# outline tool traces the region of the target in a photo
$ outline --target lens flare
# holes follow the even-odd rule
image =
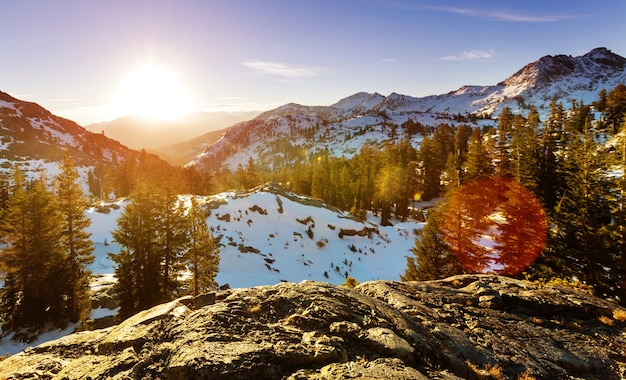
[[[447,205],[442,232],[447,243],[455,253],[459,262],[466,271],[476,273],[493,273],[511,275],[519,273],[534,261],[545,245],[547,223],[546,214],[538,200],[520,184],[511,180],[502,178],[488,178],[474,181],[459,188]]]

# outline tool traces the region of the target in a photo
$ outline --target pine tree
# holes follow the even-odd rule
[[[508,149],[508,141],[509,135],[513,127],[513,122],[514,118],[509,107],[504,107],[501,112],[498,125],[498,145],[497,154],[496,152],[497,159],[496,174],[501,177],[511,177],[511,166],[510,157]]]
[[[535,195],[539,195],[539,183],[541,163],[541,151],[540,138],[538,132],[538,124],[539,122],[537,110],[532,106],[526,125],[515,127],[512,132],[511,145],[511,167],[513,178],[515,181],[521,184]]]
[[[610,233],[609,224],[612,218],[607,196],[613,186],[606,174],[608,163],[606,155],[599,147],[587,125],[583,133],[570,135],[560,156],[559,173],[564,185],[559,192],[559,198],[552,212],[553,233],[549,241],[551,251],[559,254],[552,257],[556,262],[559,271],[567,276],[575,277],[593,286],[600,293],[607,292],[612,285],[608,283],[610,276],[604,268],[610,268],[612,263],[610,256],[613,242]]]
[[[90,272],[85,268],[95,260],[93,253],[94,248],[90,238],[90,234],[85,230],[90,224],[90,220],[85,213],[87,205],[82,189],[78,182],[79,177],[73,161],[66,153],[60,166],[61,172],[55,179],[56,194],[60,214],[63,220],[62,227],[61,245],[65,254],[65,270],[68,276],[68,315],[71,321],[76,321],[85,315],[85,311],[90,309]]]
[[[165,300],[162,287],[162,276],[161,267],[163,259],[163,252],[159,245],[159,229],[160,225],[159,204],[159,199],[154,185],[144,184],[139,186],[131,202],[124,209],[117,221],[117,228],[112,233],[113,239],[123,247],[118,254],[109,254],[110,258],[116,263],[115,273],[118,281],[115,287],[115,291],[120,301],[119,317],[126,317],[138,311],[155,305]]]
[[[559,187],[561,187],[561,180],[558,175],[557,168],[557,155],[562,145],[562,140],[564,120],[563,109],[561,104],[554,101],[550,104],[551,112],[548,118],[544,123],[541,133],[541,149],[539,171],[539,176],[537,180],[538,186],[537,194],[542,201],[546,210],[549,212],[555,207],[557,200]]]
[[[492,163],[493,159],[493,152],[488,146],[486,142],[483,142],[483,136],[479,129],[475,129],[470,139],[469,147],[464,169],[465,175],[465,180],[471,180],[494,175],[494,168]]]
[[[445,162],[441,166],[441,160],[436,149],[436,145],[432,139],[427,136],[425,136],[422,141],[419,152],[419,159],[421,163],[420,171],[422,196],[424,200],[429,200],[440,195],[440,186],[441,174],[445,167]]]
[[[439,279],[462,273],[464,273],[454,254],[450,249],[443,236],[440,230],[442,224],[443,212],[442,206],[430,208],[427,217],[427,223],[421,231],[415,241],[415,245],[411,250],[413,256],[407,256],[407,267],[402,275],[400,276],[402,281],[421,281]]]
[[[606,121],[612,133],[616,133],[623,122],[626,114],[626,85],[619,83],[614,89],[609,92],[606,101]]]
[[[12,178],[13,182],[11,197],[5,221],[5,232],[4,241],[6,245],[0,256],[0,264],[6,275],[5,285],[2,290],[2,314],[5,325],[9,330],[25,326],[39,326],[50,321],[61,323],[67,320],[65,302],[68,295],[66,291],[67,277],[64,266],[63,250],[60,243],[62,219],[58,211],[54,196],[47,190],[47,180],[43,175],[28,186],[20,169],[15,167]]]
[[[6,245],[0,256],[0,262],[2,270],[5,274],[4,285],[2,289],[2,301],[1,310],[4,329],[12,329],[18,326],[23,319],[25,311],[22,300],[24,283],[29,275],[28,260],[30,243],[29,238],[28,207],[28,198],[26,190],[26,181],[20,167],[16,165],[12,168],[10,195],[5,216],[3,220],[3,241]]]
[[[204,212],[198,204],[196,199],[192,196],[191,201],[191,205],[188,211],[189,227],[189,242],[188,249],[185,255],[187,264],[191,272],[190,287],[194,296],[215,288],[218,286],[215,280],[218,270],[219,262],[219,250],[216,242],[208,228]]]
[[[180,285],[178,279],[179,275],[183,269],[182,258],[187,242],[187,222],[185,217],[183,204],[178,200],[178,196],[173,193],[173,189],[167,183],[159,196],[158,204],[159,210],[157,211],[160,216],[159,221],[160,225],[159,228],[157,245],[162,251],[163,261],[162,278],[163,296],[167,299],[173,298]]]

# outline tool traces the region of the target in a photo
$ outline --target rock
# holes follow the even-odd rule
[[[246,289],[234,289],[181,299],[144,311],[113,327],[73,334],[25,351],[0,362],[0,378],[84,378],[251,379],[341,379],[356,378],[379,379],[427,379],[494,378],[517,379],[523,374],[530,378],[568,378],[617,379],[626,377],[626,323],[613,315],[626,315],[626,310],[612,303],[572,289],[545,286],[498,276],[463,275],[439,281],[411,282],[374,281],[362,284],[355,289],[314,282],[289,283]]]

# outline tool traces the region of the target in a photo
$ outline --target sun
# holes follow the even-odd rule
[[[177,77],[170,70],[152,65],[143,67],[134,72],[125,79],[121,86],[115,101],[116,108],[119,115],[133,115],[152,120],[174,120],[179,118],[189,111],[189,101],[186,92]]]

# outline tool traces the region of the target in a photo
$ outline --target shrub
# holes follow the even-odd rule
[[[346,279],[345,281],[341,286],[352,288],[355,288],[358,284],[359,286],[359,281],[352,277],[346,277]]]

